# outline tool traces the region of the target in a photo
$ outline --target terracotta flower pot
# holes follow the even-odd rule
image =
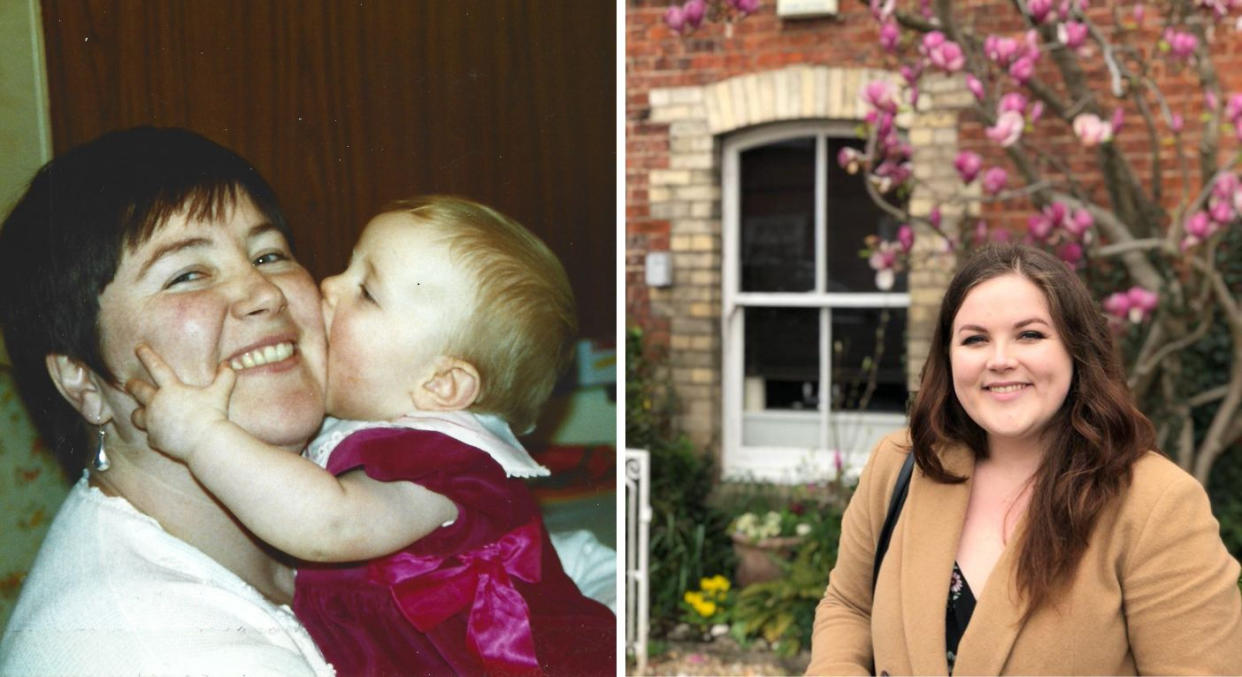
[[[782,575],[779,561],[788,559],[803,540],[802,536],[779,537],[767,538],[753,541],[740,534],[735,533],[731,535],[733,548],[738,560],[735,581],[740,588],[750,584],[777,579]]]

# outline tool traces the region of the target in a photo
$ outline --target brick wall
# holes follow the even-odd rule
[[[673,34],[661,21],[667,2],[628,0],[626,24],[626,295],[628,324],[644,327],[650,348],[666,356],[670,377],[682,406],[679,424],[698,444],[718,448],[720,430],[721,283],[720,136],[751,126],[799,118],[860,119],[865,111],[857,99],[858,86],[875,77],[895,77],[896,60],[879,49],[877,29],[863,2],[842,0],[839,15],[831,19],[781,20],[775,16],[774,0],[735,26],[706,25],[687,38]],[[951,162],[958,150],[971,147],[993,162],[1007,162],[989,147],[972,112],[961,112],[973,101],[959,79],[925,80],[918,110],[899,119],[913,147],[914,172],[923,186],[910,199],[915,215],[926,215],[942,196],[962,191]],[[920,233],[910,282],[909,373],[912,385],[927,353],[931,324],[954,262],[928,233]],[[1031,206],[1022,199],[973,208],[969,214],[947,206],[942,211],[948,230],[984,218],[991,223],[1022,230]],[[1193,125],[1204,100],[1187,73],[1157,63],[1153,67],[1169,97],[1169,104]],[[1216,50],[1218,71],[1223,83],[1221,101],[1238,81],[1242,42],[1232,28],[1220,28]],[[1082,180],[1101,191],[1093,151],[1082,149],[1072,138],[1064,137],[1051,147]],[[973,19],[981,30],[1017,33],[1021,27],[1008,19],[1012,4],[979,0]],[[1136,171],[1150,175],[1145,132],[1132,109],[1118,143],[1136,162]],[[649,251],[670,251],[675,277],[669,288],[648,288],[644,282],[644,258]],[[1173,147],[1162,149],[1171,201],[1183,183],[1198,187],[1197,166],[1184,176],[1173,168]],[[1183,136],[1183,146],[1194,148],[1200,139],[1193,131]],[[1107,100],[1101,106],[1109,112],[1116,104]],[[1045,121],[1040,130],[1056,127]]]

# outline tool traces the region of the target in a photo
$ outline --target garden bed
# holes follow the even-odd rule
[[[743,647],[730,637],[720,637],[711,642],[685,641],[667,642],[664,652],[649,657],[645,672],[637,673],[631,665],[627,673],[632,675],[665,676],[746,675],[802,675],[811,659],[808,650],[789,657],[783,657],[765,648]]]

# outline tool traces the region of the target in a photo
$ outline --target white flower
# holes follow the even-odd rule
[[[1084,146],[1090,147],[1111,140],[1113,131],[1111,124],[1090,113],[1077,115],[1072,124],[1074,132],[1082,142]]]
[[[795,531],[798,536],[805,536],[809,534],[812,530],[811,525],[806,523],[800,523],[796,526]]]

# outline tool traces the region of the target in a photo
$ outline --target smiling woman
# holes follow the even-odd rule
[[[181,464],[154,449],[132,419],[136,404],[121,384],[146,374],[134,351],[141,342],[157,348],[185,382],[208,383],[222,362],[242,362],[229,414],[253,435],[296,453],[316,431],[323,416],[325,343],[316,285],[292,254],[285,220],[269,186],[245,160],[206,139],[183,130],[141,128],[107,134],[61,155],[38,172],[0,230],[0,323],[26,407],[69,476],[81,475],[51,526],[0,643],[0,674],[83,674],[182,673],[189,667],[207,673],[327,674],[332,671],[286,605],[291,596],[292,572],[218,504]]]
[[[1021,244],[985,247],[966,262],[945,292],[907,433],[890,436],[873,452],[844,518],[838,561],[817,612],[809,673],[938,674],[1043,674],[1242,674],[1242,597],[1237,586],[1239,566],[1224,547],[1203,486],[1155,450],[1151,423],[1132,405],[1109,328],[1081,281],[1066,265],[1045,252]],[[910,453],[917,464],[886,555],[873,584],[873,556],[896,476]]]

